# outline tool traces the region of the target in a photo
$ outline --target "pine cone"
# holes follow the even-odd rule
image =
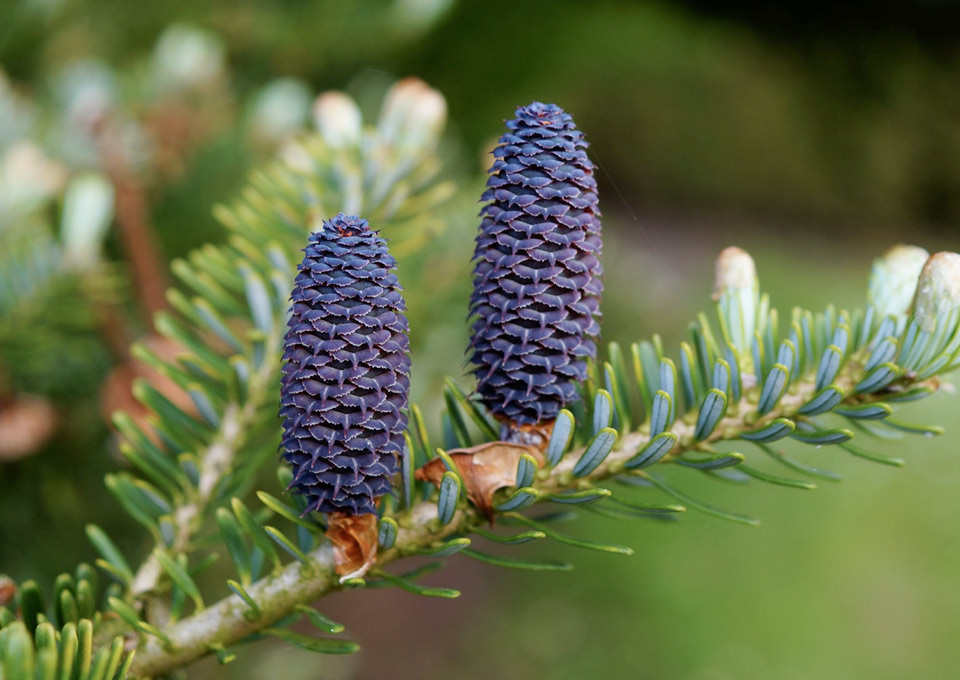
[[[375,500],[391,491],[391,478],[396,471],[396,456],[402,454],[409,386],[408,326],[401,289],[394,271],[396,264],[383,238],[371,230],[366,219],[340,214],[323,224],[322,230],[311,234],[291,297],[293,305],[286,335],[280,413],[283,420],[282,454],[294,472],[291,487],[307,498],[307,511],[355,515],[375,513]]]
[[[586,359],[595,357],[599,329],[601,285],[601,228],[593,164],[586,155],[587,142],[568,114],[555,105],[536,102],[516,110],[516,118],[506,123],[509,131],[500,138],[482,200],[491,202],[484,207],[474,257],[474,287],[469,310],[474,319],[470,349],[481,401],[498,417],[520,427],[555,418],[560,409],[578,399],[578,384],[587,378]]]

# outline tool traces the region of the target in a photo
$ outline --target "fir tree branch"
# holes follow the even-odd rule
[[[277,574],[266,577],[246,589],[259,609],[259,616],[253,616],[249,606],[237,595],[228,596],[218,603],[173,624],[163,631],[170,641],[169,646],[154,636],[143,636],[132,670],[135,675],[153,676],[165,673],[206,655],[217,644],[230,647],[294,612],[297,605],[304,605],[342,588],[335,571],[333,549],[328,542],[307,554],[307,565],[294,561]],[[776,407],[760,418],[755,418],[757,402],[746,395],[730,409],[709,437],[703,440],[693,439],[697,413],[693,411],[668,429],[678,436],[677,445],[659,464],[666,463],[688,451],[703,450],[710,442],[739,439],[743,433],[793,414],[817,392],[814,380],[808,376],[794,384]],[[486,521],[473,506],[461,503],[451,521],[444,525],[438,521],[438,504],[434,501],[422,501],[395,517],[400,528],[394,546],[378,555],[377,566],[382,567],[401,558],[416,554],[453,535],[467,535]],[[622,436],[613,450],[599,466],[585,476],[575,477],[573,470],[585,448],[569,451],[559,463],[534,483],[541,496],[586,488],[597,482],[625,472],[624,464],[651,440],[645,428]],[[861,377],[862,367],[852,359],[834,382],[848,394],[841,405],[849,406],[883,401],[883,395],[857,395],[851,390]],[[924,381],[904,381],[903,386],[939,389],[939,380],[932,378]],[[640,470],[630,474],[650,479],[647,472]],[[752,376],[744,375],[745,382],[750,383]]]
[[[155,391],[141,394],[161,445],[137,426],[117,427],[126,440],[120,449],[143,476],[113,475],[107,484],[127,511],[152,532],[157,547],[135,574],[102,529],[87,529],[102,558],[97,564],[119,582],[108,586],[105,612],[95,610],[95,575],[89,567],[56,580],[53,612],[65,630],[77,620],[100,657],[120,658],[124,647],[137,652],[132,672],[141,677],[163,676],[213,651],[224,662],[233,656],[226,647],[268,635],[279,635],[316,651],[355,651],[355,644],[303,636],[284,629],[302,612],[328,632],[340,632],[306,606],[333,591],[365,585],[361,578],[342,577],[353,558],[333,529],[337,512],[322,520],[297,493],[280,500],[263,491],[256,494],[266,507],[252,513],[243,502],[276,432],[276,400],[282,353],[281,340],[295,260],[307,234],[334,205],[364,206],[414,251],[430,236],[415,216],[441,199],[444,185],[430,186],[437,170],[431,144],[444,110],[442,99],[421,83],[407,81],[390,94],[380,126],[362,131],[357,106],[341,95],[322,97],[318,107],[322,135],[286,149],[285,162],[256,177],[241,201],[217,212],[231,233],[229,245],[201,249],[173,268],[196,297],[174,289],[167,298],[185,320],[157,326],[186,350],[176,363],[156,360],[160,370],[190,394],[194,409],[182,410]],[[801,488],[813,486],[746,466],[740,453],[717,453],[710,445],[721,440],[763,444],[790,435],[812,444],[836,443],[857,456],[874,457],[846,444],[850,430],[824,430],[814,416],[834,414],[869,432],[857,419],[884,420],[895,401],[919,398],[941,387],[936,375],[960,368],[960,255],[941,253],[922,263],[875,272],[866,310],[852,314],[829,307],[819,314],[797,309],[783,320],[761,293],[752,260],[742,251],[728,248],[717,262],[717,333],[700,314],[676,363],[665,355],[659,338],[632,346],[632,374],[619,347],[611,344],[605,363],[581,363],[571,398],[536,416],[496,412],[498,401],[480,393],[481,408],[452,380],[444,386],[444,447],[434,459],[420,410],[412,406],[400,478],[406,510],[398,512],[390,495],[381,496],[378,537],[375,515],[362,515],[369,531],[355,538],[374,586],[396,585],[415,592],[452,597],[457,591],[426,588],[379,570],[392,562],[417,554],[450,555],[468,546],[473,532],[506,543],[550,537],[580,546],[629,554],[630,548],[561,536],[516,512],[537,502],[592,502],[597,514],[619,516],[683,510],[678,505],[640,506],[593,484],[606,480],[656,487],[696,509],[740,522],[757,522],[703,505],[674,489],[647,466],[667,464]],[[19,603],[23,623],[0,629],[0,650],[37,630],[37,649],[51,650],[57,636],[40,616],[44,609],[38,586],[24,586]],[[209,606],[192,576],[214,563],[215,554],[196,555],[219,538],[232,560],[237,580],[226,582],[233,594]],[[507,537],[481,529],[496,508],[505,518],[539,529]],[[567,564],[528,562],[463,549],[465,557],[524,568],[568,568]],[[484,468],[480,454],[509,452],[488,480],[479,471],[469,480],[464,464]],[[234,496],[229,507],[217,507],[218,537],[201,534],[214,507]],[[888,420],[887,426],[914,432],[933,431]],[[285,466],[281,470],[281,487],[297,475]],[[0,628],[16,617],[0,606]],[[414,476],[414,459],[427,465]]]
[[[217,486],[232,466],[238,452],[247,440],[247,434],[252,427],[259,410],[274,393],[280,362],[279,346],[282,341],[282,329],[278,328],[267,340],[268,350],[258,370],[251,377],[245,401],[228,404],[224,410],[217,435],[207,448],[198,452],[199,464],[199,482],[173,511],[174,536],[169,545],[156,544],[176,554],[185,550],[194,534],[201,526],[217,490]],[[137,571],[131,584],[130,593],[136,598],[154,590],[163,572],[155,552],[151,553]]]

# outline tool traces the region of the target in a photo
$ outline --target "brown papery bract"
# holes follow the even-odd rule
[[[493,497],[497,490],[515,485],[518,465],[521,455],[526,453],[534,457],[541,466],[544,461],[543,455],[539,449],[533,446],[501,442],[492,442],[469,448],[450,450],[448,454],[456,466],[465,485],[469,500],[480,510],[487,519],[493,522]],[[428,481],[439,487],[446,468],[442,459],[434,458],[415,472],[416,479],[420,481]]]
[[[330,513],[326,535],[333,545],[336,573],[341,576],[341,582],[351,578],[360,578],[372,567],[376,560],[378,543],[378,518],[376,514],[347,515],[342,513]]]

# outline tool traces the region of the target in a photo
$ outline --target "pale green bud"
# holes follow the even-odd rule
[[[96,263],[104,239],[114,216],[114,187],[103,174],[95,172],[86,172],[78,175],[71,180],[66,189],[61,222],[61,238],[64,248],[64,257],[70,265],[81,268],[88,267]]]
[[[721,252],[716,261],[713,299],[717,301],[731,342],[738,351],[745,354],[751,343],[755,332],[760,299],[758,278],[753,258],[745,251],[736,247],[728,247]]]
[[[925,249],[916,246],[899,244],[886,251],[883,256],[874,260],[868,287],[868,304],[875,308],[881,315],[905,315],[910,311],[920,274],[930,255]]]
[[[303,129],[308,119],[311,106],[312,93],[306,83],[294,78],[279,78],[270,83],[258,94],[254,103],[251,121],[251,129],[256,139],[265,144],[279,144],[295,135]]]
[[[153,56],[153,66],[155,81],[161,91],[201,90],[210,87],[225,78],[226,70],[226,51],[223,41],[214,33],[185,24],[176,24],[167,28],[159,38]]]

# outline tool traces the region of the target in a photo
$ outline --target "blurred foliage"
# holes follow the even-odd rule
[[[441,29],[431,33],[407,63],[449,94],[452,116],[476,142],[485,134],[484,121],[503,116],[501,98],[513,102],[535,97],[561,101],[590,133],[594,158],[602,165],[607,186],[605,210],[620,210],[615,190],[628,198],[629,205],[665,209],[706,210],[826,219],[836,222],[896,224],[905,221],[932,221],[946,224],[957,219],[960,176],[956,89],[951,85],[960,66],[956,51],[933,57],[909,31],[877,30],[849,49],[845,37],[794,44],[774,40],[747,24],[708,20],[668,5],[628,2],[553,3],[548,12],[535,3],[462,3]],[[496,49],[486,43],[489,36],[513,49]],[[476,83],[495,83],[497,98]]]
[[[859,224],[929,222],[946,225],[960,217],[960,138],[957,125],[958,95],[953,83],[960,65],[955,43],[936,39],[957,15],[950,3],[885,3],[865,21],[859,12],[792,4],[765,11],[748,2],[712,4],[709,18],[675,5],[617,0],[583,3],[561,0],[546,9],[534,2],[455,3],[450,0],[380,0],[368,2],[170,2],[130,11],[128,3],[73,0],[23,1],[0,34],[0,61],[15,78],[41,88],[47,75],[67,58],[88,53],[113,64],[135,61],[172,21],[195,23],[222,36],[236,91],[247,94],[277,75],[296,76],[320,89],[342,85],[360,73],[360,81],[375,79],[379,73],[416,73],[445,92],[469,149],[488,143],[488,121],[501,119],[515,104],[534,98],[556,101],[576,113],[580,125],[591,131],[594,154],[632,205],[796,216]],[[212,172],[193,180],[210,182]]]

